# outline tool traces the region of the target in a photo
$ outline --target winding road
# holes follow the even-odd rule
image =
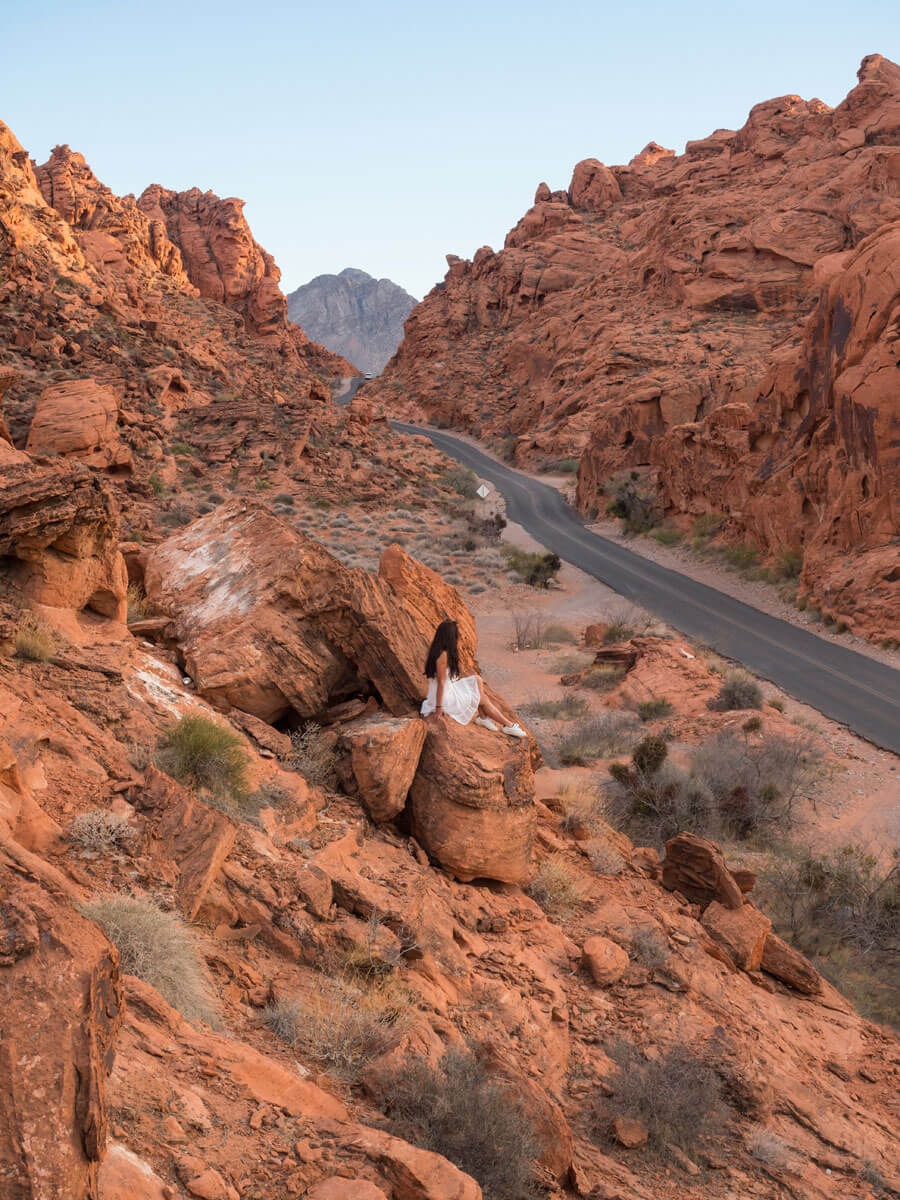
[[[690,637],[698,637],[725,656],[738,661],[802,701],[883,748],[900,754],[900,671],[756,609],[724,593],[649,560],[586,529],[582,516],[551,486],[501,464],[471,444],[444,432],[395,421],[391,423],[399,432],[426,436],[443,452],[495,486],[504,497],[509,518],[524,527],[536,541]]]

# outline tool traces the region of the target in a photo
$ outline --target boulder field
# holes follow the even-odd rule
[[[449,254],[447,277],[410,314],[402,343],[380,379],[366,389],[386,411],[463,429],[494,444],[522,467],[578,460],[577,502],[585,513],[605,512],[615,480],[630,470],[644,476],[668,519],[686,526],[709,513],[724,518],[731,537],[750,540],[765,554],[803,550],[802,586],[825,614],[874,639],[895,638],[900,625],[896,540],[900,530],[897,390],[900,208],[900,67],[878,54],[862,61],[858,84],[836,108],[791,94],[755,105],[743,127],[688,142],[680,156],[652,142],[624,167],[587,159],[577,165],[567,190],[539,186],[534,205],[509,234],[501,251],[482,246],[470,262]]]

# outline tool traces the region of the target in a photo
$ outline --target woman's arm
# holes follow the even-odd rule
[[[435,713],[443,716],[442,701],[447,674],[447,657],[446,652],[442,652],[437,660],[436,667],[436,682]]]

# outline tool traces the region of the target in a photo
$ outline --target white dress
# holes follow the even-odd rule
[[[442,698],[442,706],[444,713],[462,725],[466,725],[471,722],[477,711],[480,703],[478,681],[478,676],[455,678],[448,676],[445,682]],[[436,709],[437,678],[431,678],[427,695],[421,706],[421,714],[426,717]]]

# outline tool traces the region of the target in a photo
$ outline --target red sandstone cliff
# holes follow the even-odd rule
[[[898,402],[889,367],[897,361],[897,241],[900,212],[900,67],[875,54],[863,60],[857,85],[837,108],[787,95],[755,106],[739,131],[719,130],[676,155],[653,142],[626,166],[609,168],[592,158],[577,164],[567,192],[539,186],[534,205],[508,236],[502,252],[483,247],[470,262],[448,255],[449,272],[407,320],[405,340],[373,391],[387,408],[462,427],[499,444],[522,465],[579,456],[578,502],[585,511],[604,508],[603,484],[622,468],[650,468],[671,517],[723,509],[735,534],[756,537],[765,552],[786,545],[807,549],[804,581],[820,604],[861,631],[885,637],[900,627],[900,596],[896,578]]]

